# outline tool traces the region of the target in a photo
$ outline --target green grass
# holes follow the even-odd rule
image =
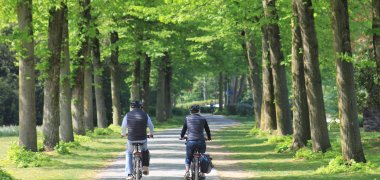
[[[380,169],[379,167],[370,173],[351,173],[349,172],[337,174],[317,174],[316,171],[320,167],[328,165],[331,159],[326,158],[322,159],[308,160],[297,160],[294,158],[295,154],[294,152],[288,151],[284,153],[277,153],[273,150],[276,148],[276,144],[270,144],[267,137],[253,136],[249,134],[253,126],[252,118],[242,117],[234,117],[228,116],[229,119],[234,119],[239,120],[242,124],[217,132],[214,138],[217,144],[224,146],[228,151],[233,153],[230,157],[236,160],[240,160],[236,166],[243,167],[244,170],[252,172],[253,179],[375,179],[380,177]],[[380,133],[376,133],[362,132],[362,137],[364,145],[364,150],[368,161],[380,165]],[[330,133],[330,137],[331,141],[339,141],[339,129],[334,128]]]
[[[17,179],[94,179],[98,171],[106,166],[109,161],[117,157],[121,152],[125,151],[126,138],[120,138],[121,129],[120,127],[111,125],[108,129],[97,129],[93,132],[88,134],[88,136],[75,136],[75,139],[79,141],[80,143],[79,147],[71,148],[70,147],[67,153],[65,148],[69,145],[57,147],[55,152],[44,152],[43,154],[48,156],[52,160],[41,167],[18,168],[17,165],[8,160],[7,154],[13,143],[17,143],[18,139],[18,127],[16,126],[0,128],[0,167]],[[166,122],[160,123],[156,122],[154,117],[152,118],[155,126],[155,131],[161,131],[168,128],[177,128],[182,126],[185,117],[180,116],[176,116]],[[42,143],[42,134],[39,130],[38,137],[39,147]]]
[[[18,126],[0,126],[0,137],[13,136],[18,136],[19,132]]]

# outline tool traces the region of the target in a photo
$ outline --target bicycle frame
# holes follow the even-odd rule
[[[190,167],[191,167],[191,179],[194,180],[199,180],[200,176],[200,164],[199,159],[201,155],[198,150],[199,149],[195,149],[193,156],[193,159],[192,159]]]

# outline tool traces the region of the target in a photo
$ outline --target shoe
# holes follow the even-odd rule
[[[130,174],[129,174],[126,179],[127,180],[133,180],[133,176]]]
[[[199,177],[200,175],[200,178],[198,179],[204,180],[205,178],[205,174],[204,173],[200,173]]]
[[[149,168],[147,166],[143,166],[143,173],[144,175],[148,175],[149,173]]]
[[[190,174],[188,170],[185,174],[184,178],[185,180],[189,180],[190,178]]]

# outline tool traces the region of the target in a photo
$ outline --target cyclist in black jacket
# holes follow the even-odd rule
[[[211,135],[209,127],[206,119],[200,115],[200,106],[198,105],[193,105],[190,109],[190,115],[187,116],[185,122],[184,122],[181,134],[181,139],[183,139],[187,131],[187,136],[188,140],[186,146],[186,158],[185,163],[186,171],[185,178],[188,179],[190,175],[189,171],[192,158],[193,157],[194,149],[198,148],[200,154],[201,153],[205,153],[206,149],[206,145],[205,140],[211,140]],[[207,139],[205,139],[204,132],[204,128],[207,134]]]

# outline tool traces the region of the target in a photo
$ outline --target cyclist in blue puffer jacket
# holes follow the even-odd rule
[[[186,155],[185,166],[186,168],[185,179],[188,179],[190,175],[189,171],[190,169],[190,165],[192,157],[193,157],[194,149],[198,148],[200,154],[201,153],[205,153],[206,149],[206,145],[205,140],[211,140],[211,135],[209,127],[206,119],[200,115],[200,106],[198,105],[193,105],[190,109],[190,115],[187,116],[182,128],[181,135],[180,135],[182,140],[183,139],[187,131],[187,136],[188,140],[186,146]],[[207,134],[207,139],[205,139],[204,132],[203,130],[205,130]]]

